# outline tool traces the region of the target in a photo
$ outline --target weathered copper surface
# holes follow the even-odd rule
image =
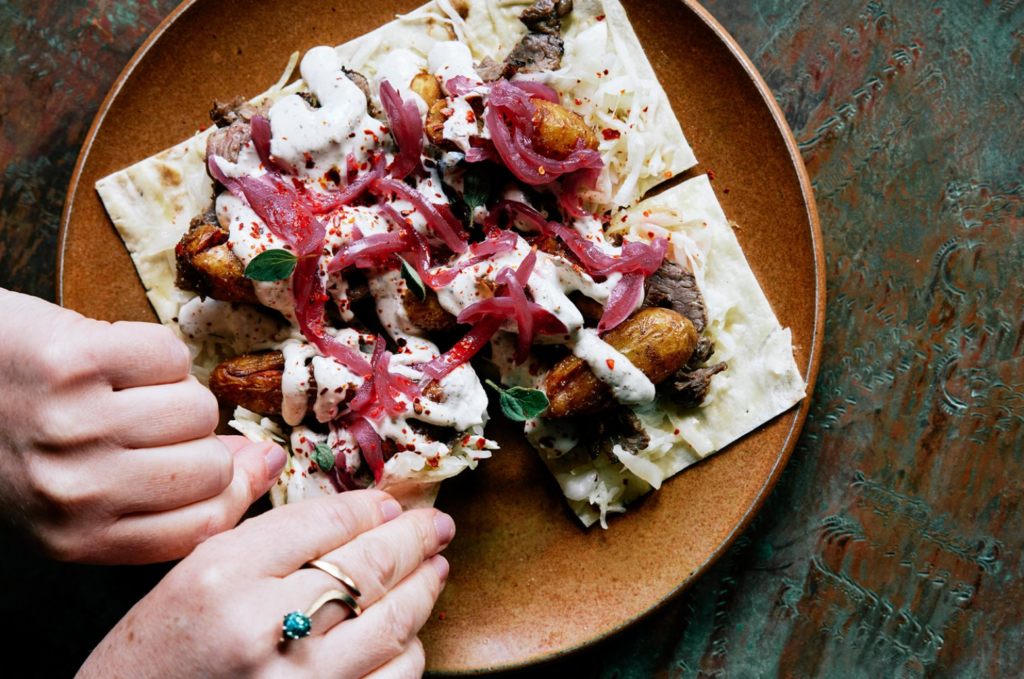
[[[1021,83],[1024,48],[1024,7],[1020,2],[918,3],[719,2],[707,6],[749,53],[783,106],[814,179],[828,258],[829,308],[819,385],[799,446],[768,504],[724,558],[679,599],[633,628],[552,668],[570,676],[1016,676],[1021,674],[1021,484],[1024,408],[1024,310]],[[0,7],[0,155],[4,176],[0,207],[0,284],[51,297],[57,215],[84,130],[120,67],[171,3],[13,3]],[[0,610],[9,627],[47,629],[45,652],[30,653],[42,676],[67,673],[162,569],[83,569],[41,562],[4,544],[0,561]],[[27,612],[41,590],[73,580],[83,585],[37,612]],[[8,657],[26,649],[14,636],[3,635]]]

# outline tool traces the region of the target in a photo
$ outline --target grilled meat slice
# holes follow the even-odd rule
[[[559,36],[561,27],[560,19],[570,13],[573,8],[573,0],[539,0],[519,14],[519,20],[527,26],[531,33],[547,34]]]
[[[215,100],[214,105],[210,112],[211,120],[220,128],[208,137],[206,151],[208,159],[211,155],[218,155],[231,162],[236,162],[240,151],[251,138],[250,120],[257,114],[267,116],[271,102],[267,101],[258,106],[253,105],[239,95],[225,103]]]
[[[604,454],[615,461],[614,447],[619,445],[633,454],[648,447],[650,440],[639,419],[631,409],[625,406],[620,406],[603,415],[594,422],[588,420],[579,430],[584,433],[582,443],[586,448],[592,460]]]
[[[518,73],[535,73],[559,69],[564,51],[564,45],[562,39],[558,36],[545,33],[529,33],[523,37],[512,50],[503,63],[500,77],[510,79]]]
[[[669,308],[690,319],[699,335],[707,325],[707,315],[702,295],[692,274],[673,262],[665,261],[657,271],[647,279],[647,290],[642,308],[655,307]]]
[[[674,374],[661,385],[662,390],[668,393],[671,399],[684,408],[694,408],[702,404],[707,395],[713,376],[727,369],[728,365],[725,361],[712,366],[693,369],[685,367]]]

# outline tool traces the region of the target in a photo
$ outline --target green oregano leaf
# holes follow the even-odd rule
[[[509,389],[504,389],[490,380],[484,380],[498,392],[502,411],[507,418],[514,421],[523,422],[539,415],[549,407],[549,400],[544,392],[536,389],[525,388],[516,386]]]
[[[251,260],[245,269],[244,274],[245,278],[265,282],[279,281],[287,278],[292,274],[298,259],[293,253],[283,249],[270,249],[261,253]]]
[[[328,473],[333,468],[335,461],[335,455],[325,443],[319,442],[315,444],[311,457],[312,460],[322,472]]]
[[[396,255],[401,263],[401,275],[407,286],[420,301],[424,301],[426,296],[426,289],[424,284],[416,270],[402,257]]]
[[[482,174],[478,172],[467,172],[464,177],[463,199],[469,209],[471,221],[472,215],[476,208],[484,205],[490,195],[490,186]]]

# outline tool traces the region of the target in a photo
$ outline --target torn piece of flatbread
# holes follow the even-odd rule
[[[541,454],[559,482],[572,507],[586,526],[605,519],[608,513],[625,511],[625,505],[686,467],[718,451],[792,407],[804,397],[806,385],[794,360],[790,329],[781,326],[754,275],[705,175],[701,175],[644,201],[627,212],[627,222],[633,221],[637,230],[662,227],[671,233],[674,246],[680,235],[690,255],[705,300],[709,322],[706,332],[717,344],[709,366],[727,360],[729,368],[713,378],[706,401],[698,408],[684,410],[662,396],[646,406],[631,406],[651,438],[648,447],[634,454],[617,447],[618,464],[603,456],[593,461],[581,445],[559,457]],[[543,429],[530,438],[543,437]]]

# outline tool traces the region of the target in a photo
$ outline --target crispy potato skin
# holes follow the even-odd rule
[[[410,84],[410,89],[422,98],[429,108],[439,99],[443,98],[443,94],[439,83],[436,77],[427,73],[418,73],[412,80]]]
[[[447,108],[447,99],[441,98],[432,103],[425,118],[424,129],[426,135],[429,141],[436,147],[447,150],[456,150],[459,148],[450,140],[443,138],[443,129],[445,121],[450,117],[452,112],[450,108]]]
[[[281,414],[282,405],[282,382],[284,370],[284,357],[280,350],[246,354],[226,360],[217,366],[210,375],[209,386],[221,406],[235,407],[240,406],[257,413],[265,415]],[[444,391],[435,381],[423,388],[423,398],[440,404],[445,401]],[[308,409],[312,410],[316,400],[318,388],[311,371],[308,390]],[[412,406],[417,415],[422,413],[425,406],[418,398]],[[354,391],[350,391],[343,402],[355,396]]]
[[[178,273],[176,283],[179,288],[193,291],[202,296],[228,302],[258,303],[252,282],[244,277],[244,267],[226,243],[228,234],[216,224],[203,221],[193,225],[192,229],[184,235],[175,248]]]
[[[267,415],[281,413],[282,397],[282,381],[284,369],[284,356],[279,350],[261,353],[245,354],[225,361],[218,365],[210,375],[209,387],[221,405],[233,407],[240,406],[257,413]],[[311,391],[315,396],[315,386],[311,381]]]
[[[447,331],[455,328],[457,324],[455,317],[443,308],[440,304],[436,294],[433,290],[427,289],[424,301],[420,301],[409,289],[405,289],[402,298],[402,302],[411,322],[420,328],[430,331]]]
[[[623,355],[655,384],[663,381],[686,363],[697,344],[697,334],[690,320],[669,309],[647,308],[635,313],[618,327],[607,333],[604,340]],[[556,418],[601,412],[618,405],[610,389],[594,375],[586,363],[573,354],[558,362],[544,379],[543,388],[551,403],[545,415]]]
[[[580,115],[565,108],[558,104],[539,99],[532,99],[537,109],[532,119],[534,130],[532,139],[535,151],[545,156],[557,159],[566,159],[575,148],[578,141],[582,138],[585,148],[597,150],[599,142],[597,136]]]

